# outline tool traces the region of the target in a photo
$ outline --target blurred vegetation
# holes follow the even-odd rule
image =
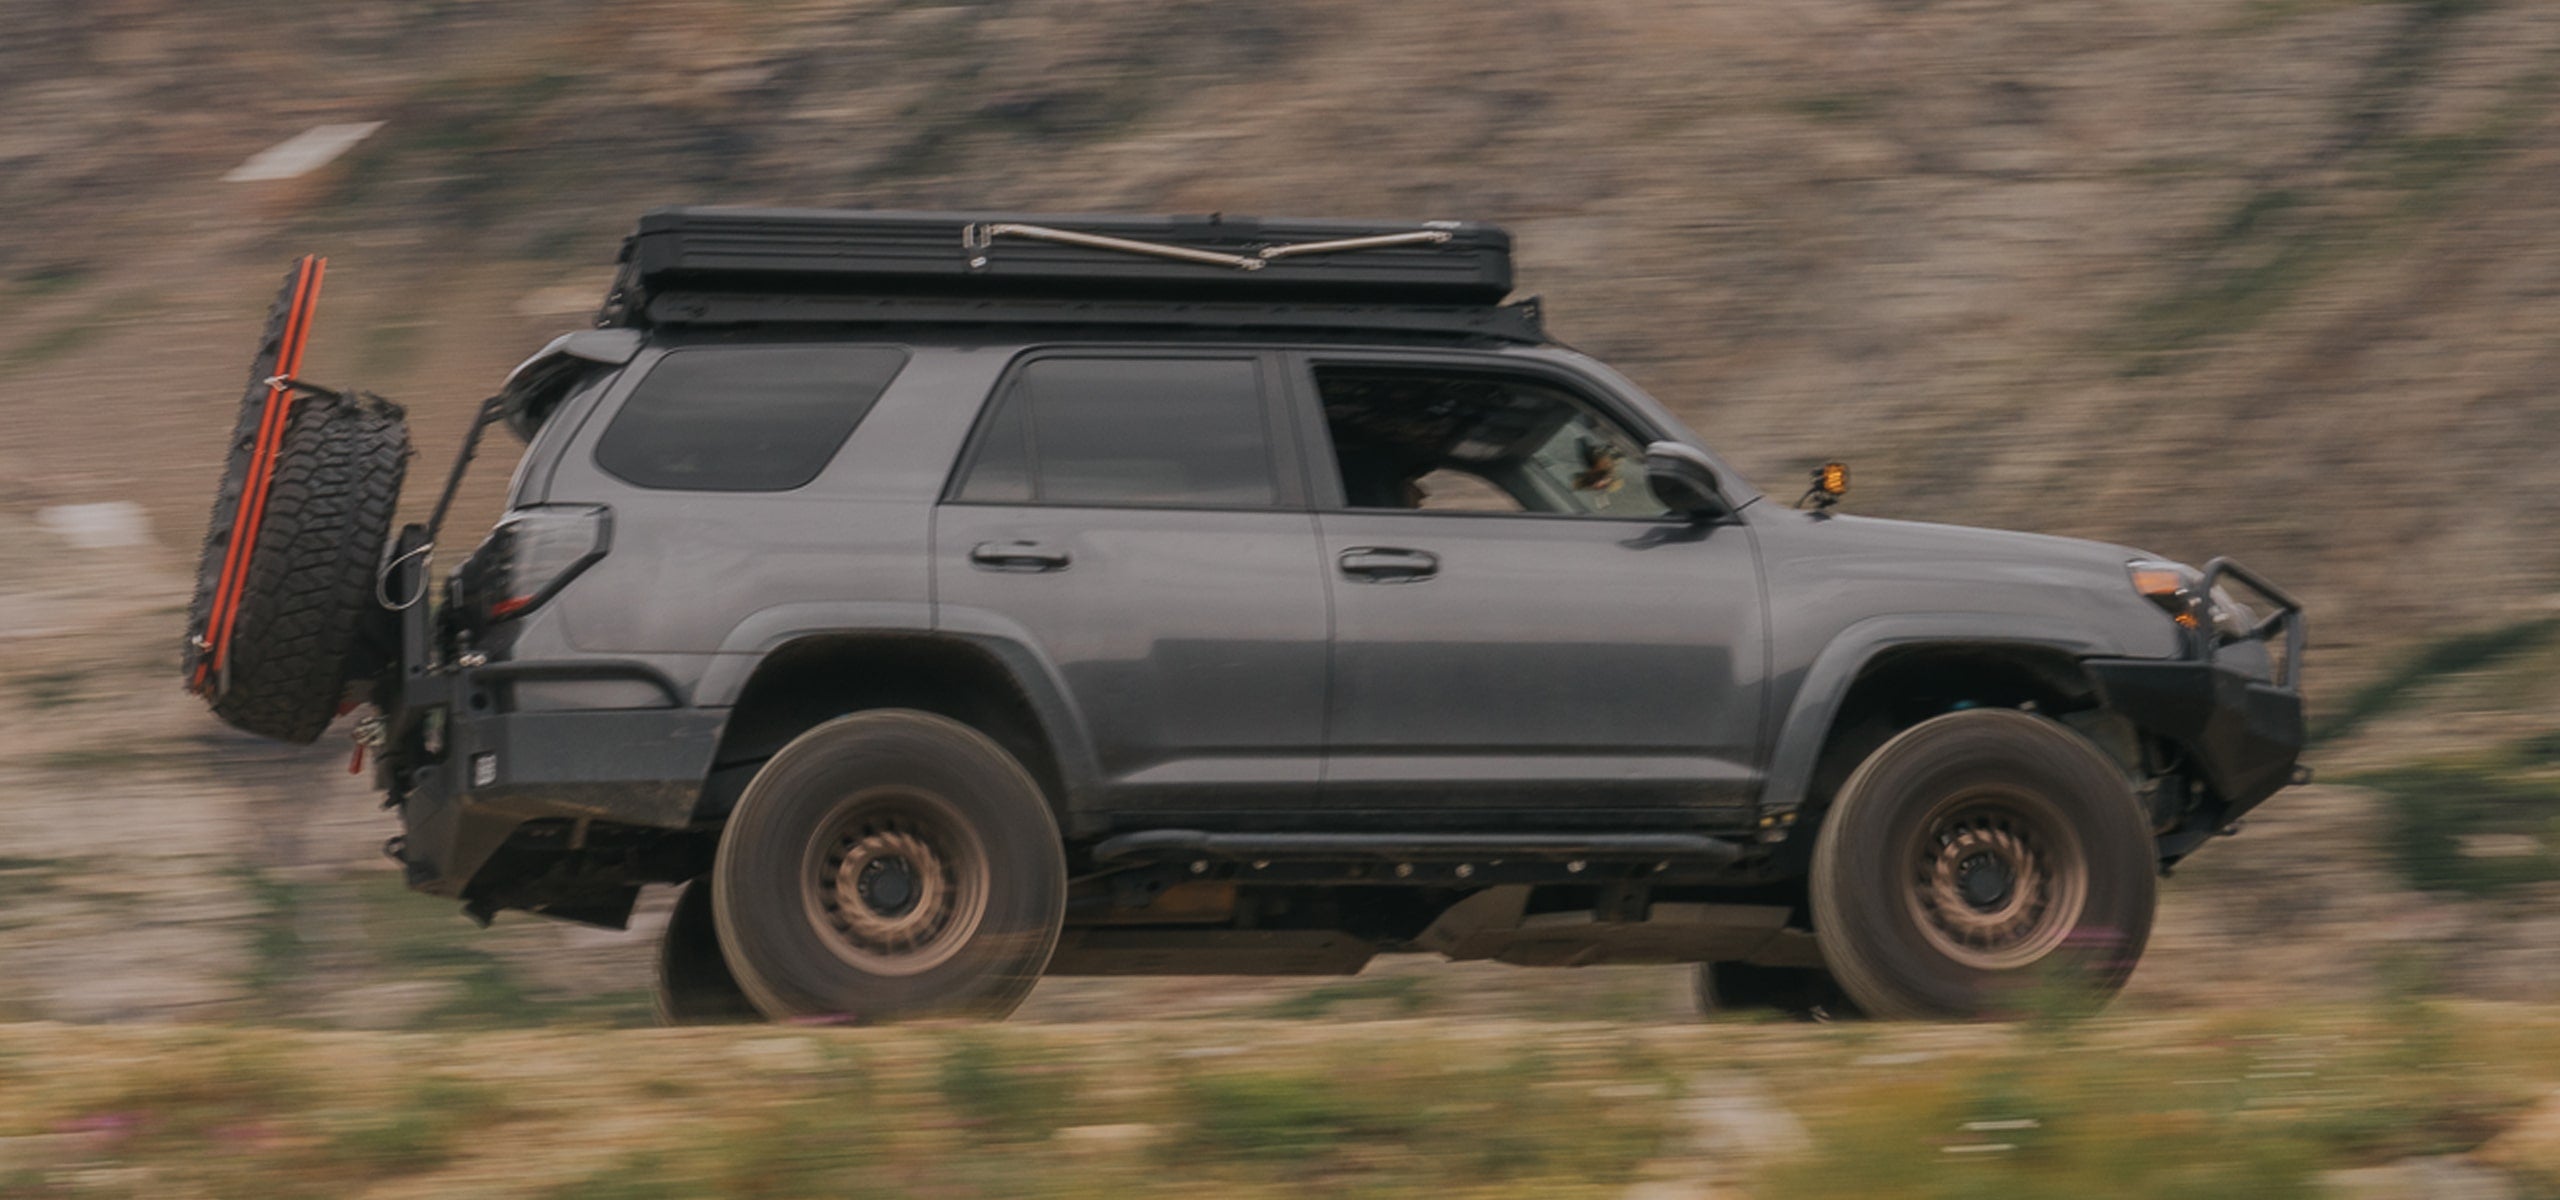
[[[2502,751],[2466,759],[2417,763],[2353,776],[2347,782],[2376,789],[2385,797],[2390,818],[2388,845],[2392,863],[2413,888],[2491,898],[2540,884],[2560,882],[2560,734],[2531,737]]]
[[[2259,1016],[2219,1018],[2176,1037],[2138,1043],[2057,1045],[2031,1037],[1993,1054],[1943,1060],[1936,1069],[1893,1070],[1859,1081],[1828,1080],[1792,1095],[1809,1108],[1837,1114],[1818,1125],[1816,1155],[1773,1173],[1767,1196],[2321,1196],[2321,1172],[2468,1151],[2503,1129],[2534,1098],[2489,1065],[2499,1053],[2521,1053],[2550,1068],[2560,1050],[2547,1029],[2510,1042],[2502,1032],[2476,1027],[2441,1009],[2419,1003],[2351,1028],[2326,1028]]]
[[[2327,715],[2314,723],[2309,733],[2314,744],[2342,739],[2376,718],[2409,706],[2420,699],[2419,686],[2438,678],[2493,666],[2541,647],[2560,627],[2560,618],[2542,617],[2459,634],[2428,643],[2328,708]]]
[[[9,682],[21,699],[31,707],[39,710],[66,707],[81,700],[86,690],[83,685],[84,674],[71,670],[47,670],[12,676]]]
[[[1320,985],[1284,998],[1271,1005],[1267,1015],[1285,1019],[1315,1019],[1341,1017],[1346,1006],[1365,1010],[1361,1015],[1418,1016],[1428,1011],[1435,1003],[1422,976],[1404,975],[1400,976],[1373,976]]]
[[[2479,1148],[2560,1081],[2560,1018],[2543,1011],[2456,1007],[2410,998],[2379,1009],[2094,1020],[2016,1027],[1544,1027],[1358,1026],[1316,1037],[1288,1024],[1194,1023],[1145,1040],[1093,1029],[990,1029],[610,1031],[375,1037],[249,1029],[0,1028],[0,1194],[343,1196],[394,1178],[410,1193],[575,1197],[1116,1196],[1620,1196],[1649,1183],[1683,1195],[1739,1185],[1760,1196],[2316,1196],[2322,1172]],[[2526,1188],[2560,1185],[2527,1161],[2516,1178]]]
[[[250,965],[240,982],[247,999],[238,1016],[291,1025],[347,1024],[418,1030],[489,1030],[540,1027],[642,1026],[655,1022],[652,1001],[636,989],[576,997],[550,994],[525,978],[523,971],[452,907],[408,892],[396,874],[368,874],[311,881],[245,868],[239,878],[258,906],[252,926]],[[370,1012],[318,1011],[320,1005],[353,978],[390,986],[402,1001]]]

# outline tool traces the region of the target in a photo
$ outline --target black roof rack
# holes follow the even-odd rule
[[[1527,343],[1548,343],[1537,298],[1499,305],[1389,305],[1045,299],[732,293],[662,292],[651,298],[637,323],[653,326],[724,326],[786,324],[918,326],[1008,325],[1154,327],[1223,330],[1285,330],[1442,335]]]
[[[602,316],[606,325],[722,325],[777,322],[1114,324],[1379,329],[1544,341],[1534,304],[1502,305],[1512,285],[1509,235],[1495,225],[1450,221],[1394,223],[1226,217],[1049,216],[796,209],[677,208],[649,212],[623,246],[620,270]]]

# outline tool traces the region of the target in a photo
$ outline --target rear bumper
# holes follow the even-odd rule
[[[647,828],[681,829],[691,823],[727,713],[683,706],[585,711],[512,711],[512,684],[526,678],[646,678],[656,673],[632,664],[504,664],[408,680],[397,751],[389,758],[407,765],[397,794],[405,833],[393,848],[413,887],[437,895],[461,896],[489,859],[528,821],[588,821]]]

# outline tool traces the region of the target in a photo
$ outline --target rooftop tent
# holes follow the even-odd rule
[[[1014,319],[1182,321],[1185,313],[1216,324],[1255,323],[1254,312],[1268,312],[1276,324],[1303,323],[1315,308],[1333,307],[1337,318],[1419,319],[1513,337],[1534,310],[1498,307],[1513,287],[1509,234],[1495,225],[1458,221],[1390,222],[1209,216],[1045,215],[694,207],[650,211],[625,243],[606,323],[646,325],[824,320]]]

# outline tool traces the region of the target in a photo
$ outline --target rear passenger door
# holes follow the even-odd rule
[[[1261,352],[1171,354],[1058,350],[1027,355],[998,386],[937,513],[934,546],[938,627],[1013,641],[1045,661],[1063,685],[1099,771],[1098,807],[1212,827],[1246,820],[1254,810],[1294,809],[1311,802],[1321,766],[1328,600],[1293,440],[1272,397],[1277,362]]]

